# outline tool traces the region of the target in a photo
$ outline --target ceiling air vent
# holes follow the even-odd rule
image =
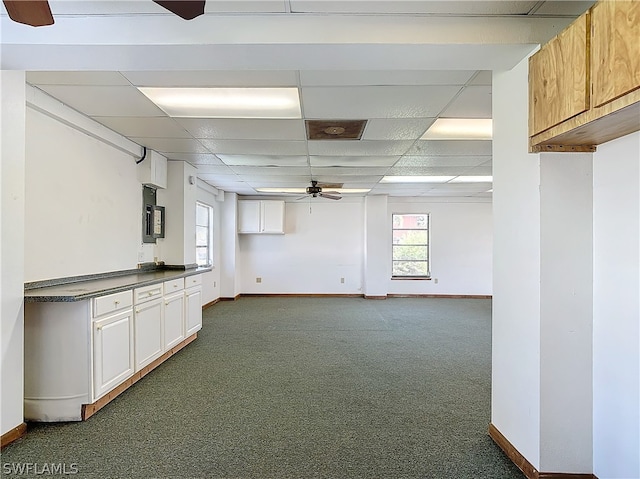
[[[306,125],[307,137],[310,140],[357,140],[361,139],[367,120],[305,120]]]

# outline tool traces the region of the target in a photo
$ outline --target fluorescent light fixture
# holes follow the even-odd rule
[[[420,139],[425,140],[492,140],[492,119],[471,119],[449,118],[438,118],[424,134]]]
[[[306,194],[306,188],[276,188],[267,187],[263,188],[255,188],[255,191],[263,193],[289,193]],[[368,188],[327,188],[327,193],[333,192],[337,192],[342,194],[357,193],[366,193],[371,190]]]
[[[301,118],[301,111],[298,92],[298,88],[169,88],[139,87],[138,89],[169,116],[174,117],[215,118]]]
[[[452,179],[449,183],[485,183],[485,182],[489,183],[493,181],[493,176],[459,176]]]
[[[380,182],[383,183],[445,183],[453,179],[455,176],[384,176]]]

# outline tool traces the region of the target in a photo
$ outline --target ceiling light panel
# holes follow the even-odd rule
[[[421,138],[421,140],[490,140],[492,137],[492,119],[472,119],[450,118],[439,118],[430,127]]]
[[[173,117],[213,118],[301,118],[301,113],[298,92],[298,88],[173,88],[139,87],[138,89],[155,104],[169,115]]]
[[[493,176],[458,176],[450,181],[450,183],[481,183],[485,182],[489,183],[493,181]]]

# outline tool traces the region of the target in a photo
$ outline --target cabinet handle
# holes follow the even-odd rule
[[[152,296],[153,294],[153,292],[148,292],[148,296]]]
[[[102,325],[98,325],[97,328],[98,331],[101,331],[103,327]]]
[[[137,308],[135,311],[136,314],[139,314],[140,312],[139,308],[138,310]]]
[[[116,300],[114,302],[116,306],[121,303],[119,302],[121,301]]]

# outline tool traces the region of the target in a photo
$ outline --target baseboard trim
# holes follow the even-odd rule
[[[221,297],[217,299],[220,301],[236,301],[241,295],[239,294],[233,297]]]
[[[195,333],[167,351],[161,356],[149,364],[102,397],[95,402],[90,404],[82,404],[81,417],[84,422],[114,399],[165,361],[192,342],[197,338],[197,333]]]
[[[218,298],[214,300],[203,305],[202,308],[204,310],[216,304],[222,300],[221,298]]]
[[[364,296],[361,294],[334,294],[330,293],[326,294],[322,293],[242,293],[239,297],[342,297],[361,298]]]
[[[364,299],[373,300],[386,300],[388,296],[386,295],[364,295]]]
[[[589,473],[567,473],[545,472],[539,472],[502,434],[491,422],[488,429],[488,433],[491,438],[496,444],[505,454],[523,473],[529,479],[597,479],[596,475]]]
[[[465,295],[433,294],[388,294],[387,297],[392,298],[433,298],[456,299],[492,299],[492,295]]]
[[[2,435],[0,441],[0,449],[2,449],[25,435],[27,430],[27,424],[24,422],[3,434]]]

